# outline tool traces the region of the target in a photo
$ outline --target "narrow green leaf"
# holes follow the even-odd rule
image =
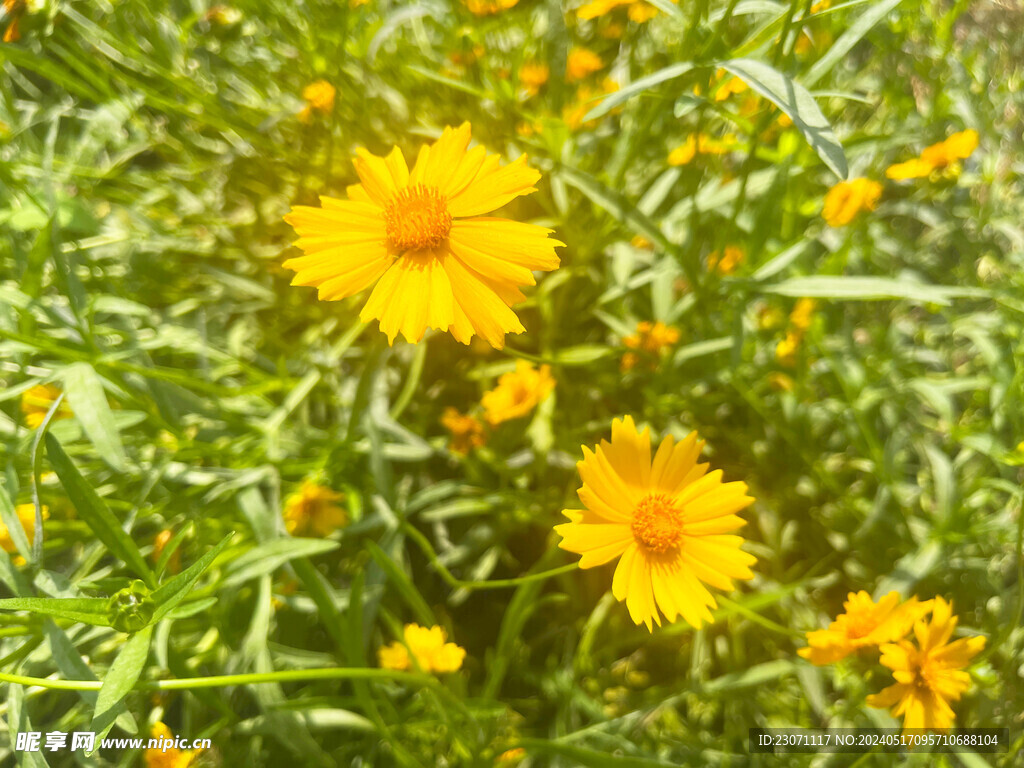
[[[113,725],[119,711],[118,705],[133,688],[144,670],[148,656],[153,629],[152,625],[130,636],[118,654],[106,675],[98,694],[91,729],[97,732],[97,746]]]
[[[418,622],[426,626],[433,626],[436,622],[435,617],[424,599],[398,564],[373,542],[367,542],[366,547],[373,559],[378,564],[398,590],[415,615]]]
[[[150,624],[158,622],[180,603],[188,595],[204,572],[208,569],[214,560],[227,545],[233,536],[233,532],[227,535],[214,547],[188,568],[169,581],[162,585],[152,593],[151,598],[158,604]]]
[[[732,59],[722,63],[721,67],[743,80],[753,90],[771,101],[790,118],[825,164],[840,178],[846,178],[848,170],[845,154],[828,121],[807,89],[767,64],[750,59]]]
[[[63,379],[68,402],[76,418],[101,457],[116,470],[124,471],[126,464],[125,456],[119,433],[100,378],[90,364],[82,362],[73,364],[65,370]]]
[[[681,76],[692,70],[695,66],[690,62],[681,62],[666,67],[651,74],[638,79],[621,89],[612,93],[605,97],[592,109],[584,116],[583,121],[589,121],[601,117],[639,93],[655,87],[663,83]]]
[[[86,482],[55,437],[49,432],[46,436],[47,453],[54,470],[60,479],[69,498],[74,505],[80,517],[93,531],[110,552],[151,586],[156,584],[152,572],[134,542],[122,528],[118,521],[97,494]]]
[[[882,19],[898,6],[901,0],[883,0],[871,5],[854,23],[847,28],[833,44],[826,53],[821,56],[800,80],[807,88],[811,88],[825,75]]]
[[[35,614],[67,619],[98,626],[111,626],[107,616],[107,600],[103,598],[36,598],[25,597],[17,598],[0,599],[0,610],[25,611]]]
[[[0,519],[6,528],[9,536],[19,554],[31,563],[33,553],[20,519],[9,495],[4,487],[0,484]]]
[[[986,298],[990,294],[982,289],[922,284],[893,278],[846,276],[818,276],[793,277],[780,283],[756,287],[763,292],[794,297],[823,298],[842,300],[881,300],[902,299],[948,306],[953,298]]]
[[[281,538],[255,547],[230,564],[225,578],[220,585],[225,588],[237,586],[253,578],[271,573],[283,565],[296,558],[303,557],[311,557],[337,549],[341,545],[336,541],[306,538]]]

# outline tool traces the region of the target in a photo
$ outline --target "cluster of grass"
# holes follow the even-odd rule
[[[958,725],[1011,727],[1009,754],[911,755],[918,765],[1012,765],[1020,746],[1022,624],[1021,469],[1024,464],[1022,114],[1023,11],[1018,3],[770,0],[655,2],[662,12],[639,24],[622,8],[582,21],[575,2],[528,0],[480,17],[459,1],[166,2],[4,3],[4,24],[18,16],[18,39],[0,45],[0,499],[11,546],[0,558],[4,597],[75,600],[0,614],[0,659],[7,730],[146,732],[159,719],[177,734],[215,741],[196,765],[490,765],[510,748],[524,766],[746,765],[748,727],[899,724],[864,700],[890,680],[880,665],[813,666],[796,656],[807,631],[825,626],[850,590],[952,599],[963,631],[987,635],[971,692],[955,705]],[[515,308],[527,329],[499,352],[434,332],[417,345],[387,340],[357,318],[365,296],[319,303],[312,288],[292,288],[281,261],[295,253],[284,214],[354,182],[353,149],[415,149],[468,119],[476,140],[507,159],[526,153],[543,175],[538,192],[506,206],[501,215],[554,228],[563,261]],[[713,465],[751,488],[744,547],[758,557],[755,579],[721,601],[714,623],[697,631],[682,621],[648,632],[610,594],[611,566],[528,577],[573,562],[552,531],[580,485],[574,463],[626,413],[664,435],[699,430]],[[549,365],[556,389],[527,417],[498,425],[466,456],[450,451],[444,409],[469,411],[518,358]],[[460,671],[442,676],[379,670],[376,653],[412,622],[442,626],[467,655]],[[326,538],[288,536],[281,516],[286,497],[310,477],[342,494],[349,523]],[[980,147],[960,165],[915,181],[886,180],[886,168],[963,129],[977,130]],[[833,228],[821,216],[825,193],[846,174],[882,184],[878,205]],[[22,753],[7,744],[0,760],[19,765],[134,765],[140,753]],[[39,382],[60,386],[75,415],[28,429],[20,401]],[[645,320],[680,331],[670,348],[623,367],[628,339]],[[50,515],[34,543],[16,530],[15,504],[45,505]],[[331,109],[302,116],[304,87],[323,79],[337,90]],[[161,589],[144,607],[106,602],[135,578]],[[600,58],[600,69],[570,83],[565,62],[579,48]],[[710,139],[687,159],[669,155],[696,135]],[[547,68],[546,81],[526,89],[523,67]],[[718,99],[730,76],[748,87]],[[873,754],[858,765],[890,765],[893,756]]]

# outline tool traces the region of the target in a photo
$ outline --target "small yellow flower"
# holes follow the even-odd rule
[[[905,637],[915,622],[931,610],[931,601],[920,602],[914,597],[902,603],[898,592],[892,591],[875,603],[867,592],[862,590],[856,593],[850,592],[844,604],[845,612],[837,616],[827,629],[807,632],[808,646],[798,650],[799,655],[817,665],[823,665],[835,662],[863,648],[872,647],[900,640]]]
[[[871,211],[876,208],[882,193],[882,186],[878,182],[861,177],[840,182],[831,188],[826,195],[822,214],[828,224],[833,227],[839,227],[848,224],[862,211]]]
[[[332,111],[336,95],[336,88],[325,80],[317,80],[306,86],[302,92],[302,97],[307,103],[299,114],[300,121],[311,122],[314,112],[326,115]]]
[[[19,26],[21,18],[27,10],[27,2],[24,0],[3,0],[2,7],[5,16],[11,19],[2,36],[2,42],[6,43],[17,42],[20,38],[20,30]]]
[[[959,161],[966,159],[977,149],[979,138],[976,131],[969,129],[951,135],[946,139],[924,149],[919,157],[890,166],[885,173],[889,179],[902,180],[927,177],[935,171],[951,168],[958,168]]]
[[[525,299],[519,287],[536,284],[533,270],[553,270],[560,264],[554,248],[563,244],[548,237],[552,231],[535,225],[487,215],[521,195],[533,193],[541,174],[527,165],[525,154],[504,167],[480,145],[469,149],[472,129],[467,121],[457,128],[448,127],[434,144],[422,147],[411,170],[398,146],[383,158],[358,148],[354,164],[361,183],[348,187],[348,200],[321,196],[321,207],[296,206],[285,218],[300,235],[296,244],[306,255],[283,262],[285,267],[296,271],[292,285],[316,286],[321,300],[339,300],[374,286],[359,316],[365,323],[376,318],[391,344],[399,333],[412,343],[421,340],[428,326],[449,333],[467,346],[474,334],[484,337],[494,348],[503,348],[506,333],[520,333],[525,330],[510,306]]]
[[[538,62],[527,62],[522,65],[519,70],[519,81],[520,85],[529,96],[535,96],[543,85],[547,83],[550,73],[549,67],[545,64]]]
[[[32,387],[22,394],[21,403],[21,408],[27,426],[32,429],[38,428],[44,420],[46,415],[53,404],[61,394],[60,388],[51,384],[40,384]],[[73,414],[65,399],[58,408],[54,415],[54,420],[70,418]]]
[[[680,617],[696,628],[714,620],[709,610],[717,605],[704,583],[728,592],[734,589],[733,579],[751,579],[755,557],[741,550],[743,538],[731,533],[746,523],[736,513],[753,502],[743,482],[722,483],[722,471],[707,472],[709,464],[697,462],[704,443],[693,432],[677,445],[672,435],[664,438],[652,460],[650,430],[637,431],[632,417],[613,420],[611,442],[604,441],[592,452],[584,445],[584,459],[577,464],[583,484],[577,493],[585,509],[562,511],[571,522],[556,526],[561,548],[581,555],[580,568],[591,568],[619,558],[612,581],[613,597],[625,602],[633,622],[652,628],[652,623],[662,624],[659,609],[670,623]]]
[[[643,250],[653,250],[653,243],[646,237],[638,234],[631,239],[630,244],[635,248]]]
[[[154,538],[152,551],[150,557],[155,562],[159,561],[162,554],[174,535],[171,530],[166,529],[159,532]],[[181,555],[181,551],[179,546],[170,557],[166,567],[167,573],[177,573],[180,569]]]
[[[673,149],[668,156],[668,165],[679,166],[689,164],[698,154],[719,155],[724,155],[736,148],[737,142],[734,134],[725,134],[720,138],[716,138],[703,134],[696,136],[692,134],[687,137],[684,143]]]
[[[215,5],[208,10],[204,17],[205,20],[220,26],[230,26],[237,23],[243,18],[243,14],[239,9],[225,5]]]
[[[441,419],[441,424],[451,433],[450,450],[454,453],[466,455],[473,449],[481,447],[485,444],[484,427],[480,420],[468,414],[461,414],[454,406],[445,409]]]
[[[170,747],[165,751],[161,748],[147,748],[144,753],[145,768],[188,768],[193,765],[194,758],[203,750],[182,750],[175,747]],[[152,727],[150,733],[151,738],[173,741],[174,736],[168,727],[162,722],[157,722]]]
[[[565,107],[563,111],[563,121],[571,131],[575,131],[585,124],[584,117],[600,103],[602,97],[619,90],[619,84],[610,78],[604,78],[599,88],[584,84],[579,87],[576,96],[575,103]],[[613,109],[612,114],[616,113],[619,109]],[[595,121],[587,121],[587,125]]]
[[[729,245],[725,247],[722,252],[716,251],[710,254],[707,262],[709,271],[714,271],[721,275],[728,275],[732,274],[745,258],[745,252],[741,247]]]
[[[778,342],[775,351],[776,358],[779,363],[787,367],[791,367],[795,365],[796,353],[803,338],[803,334],[793,330],[789,330],[783,339]]]
[[[866,701],[871,707],[890,708],[894,717],[903,716],[903,729],[948,729],[953,725],[955,716],[949,702],[958,700],[970,687],[970,676],[964,669],[973,657],[983,649],[986,643],[984,635],[949,641],[958,621],[952,614],[952,604],[936,596],[931,621],[918,620],[913,627],[917,644],[907,640],[881,645],[881,663],[892,670],[896,682],[879,693],[867,696]]]
[[[575,47],[570,50],[567,60],[566,78],[567,82],[573,82],[581,80],[603,68],[604,64],[599,56],[590,50],[579,47]]]
[[[550,366],[545,364],[535,369],[529,362],[519,359],[516,364],[516,370],[500,375],[496,387],[482,395],[481,404],[485,412],[485,418],[492,427],[505,421],[526,416],[534,407],[547,398],[555,386],[555,381],[550,374]]]
[[[812,322],[817,303],[814,299],[808,298],[800,298],[796,303],[790,315],[789,320],[792,326],[802,333],[806,332],[809,328]]]
[[[482,16],[493,15],[513,7],[518,3],[518,0],[464,0],[466,6],[469,11],[475,15]]]
[[[517,762],[526,756],[526,750],[523,748],[514,748],[506,751],[499,755],[496,760],[497,763],[508,763]]]
[[[576,10],[576,14],[578,19],[587,20],[607,15],[620,7],[626,7],[629,19],[636,23],[643,23],[657,15],[658,9],[643,0],[591,0]],[[679,0],[673,0],[675,4]]]
[[[827,9],[831,7],[832,3],[832,0],[819,0],[813,4],[810,9],[810,13],[813,14],[818,13]]]
[[[655,358],[659,357],[678,342],[680,337],[679,330],[660,321],[654,322],[642,321],[637,324],[635,334],[623,338],[623,345],[632,350],[637,350]],[[627,366],[624,355],[623,362],[623,368]],[[634,367],[636,361],[627,367]]]
[[[415,624],[406,624],[404,628],[404,643],[396,641],[378,650],[379,663],[382,668],[402,671],[414,669],[414,662],[419,671],[431,673],[445,673],[457,671],[461,667],[466,654],[466,650],[455,644],[447,642],[446,630],[439,626],[428,628]]]
[[[714,101],[719,102],[727,100],[730,96],[742,93],[748,90],[749,87],[745,81],[738,77],[729,75],[727,71],[723,69],[719,69],[716,73],[716,82],[718,86],[714,94]]]
[[[774,371],[769,373],[767,377],[769,384],[774,390],[792,392],[795,386],[795,382],[791,377],[784,373]]]
[[[30,544],[34,543],[35,523],[35,504],[27,503],[16,505],[15,511]],[[16,548],[8,528],[4,523],[0,521],[0,548],[9,553],[13,553]],[[47,520],[49,516],[49,508],[43,504],[41,511],[43,520]]]
[[[344,495],[307,479],[302,484],[298,490],[286,499],[283,515],[288,533],[297,536],[307,536],[326,537],[347,523],[347,512],[336,503],[344,498]]]

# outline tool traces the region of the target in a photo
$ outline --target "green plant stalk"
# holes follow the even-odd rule
[[[32,445],[32,462],[33,466],[32,489],[32,499],[35,513],[32,561],[37,567],[41,564],[43,553],[43,525],[40,486],[40,476],[41,472],[43,439],[55,414],[63,401],[65,394],[62,390],[59,396],[55,399],[35,434]]]

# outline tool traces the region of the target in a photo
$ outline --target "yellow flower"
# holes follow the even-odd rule
[[[344,495],[307,479],[302,484],[299,489],[286,499],[283,515],[288,533],[297,536],[309,536],[326,537],[347,523],[347,512],[335,503],[343,499]]]
[[[161,748],[147,748],[144,753],[145,768],[187,768],[192,765],[194,758],[203,750],[181,750],[175,747],[170,747],[165,751]],[[173,741],[174,736],[168,727],[162,722],[157,722],[152,727],[150,733],[151,738]]]
[[[839,660],[860,649],[897,641],[905,637],[915,622],[931,610],[931,601],[919,602],[915,596],[902,604],[898,592],[891,591],[877,603],[873,602],[869,594],[863,590],[856,593],[850,592],[844,604],[845,612],[837,616],[827,629],[807,632],[808,647],[800,648],[797,654],[817,665],[825,665]]]
[[[861,177],[840,182],[831,188],[826,195],[822,214],[828,224],[833,227],[843,226],[850,223],[861,210],[871,211],[876,208],[882,193],[882,186],[877,182]]]
[[[464,0],[466,6],[469,11],[475,15],[482,16],[493,15],[513,7],[518,3],[518,0]]]
[[[745,258],[745,254],[742,248],[737,246],[726,246],[722,252],[716,251],[709,255],[707,264],[710,271],[715,271],[721,275],[727,275],[732,274]]]
[[[610,78],[604,78],[599,88],[583,85],[577,91],[575,103],[565,107],[563,111],[563,121],[571,131],[577,131],[584,123],[584,117],[600,103],[602,97],[619,90],[619,84]],[[612,110],[613,114],[619,112],[618,108]],[[595,121],[586,121],[590,124]]]
[[[516,370],[500,375],[496,387],[482,395],[481,404],[485,412],[485,418],[492,427],[505,421],[526,416],[533,408],[547,397],[555,387],[555,380],[550,376],[550,365],[542,365],[535,369],[530,363],[520,359],[516,364]]]
[[[159,561],[162,554],[173,537],[173,531],[166,529],[161,531],[154,537],[153,546],[150,557],[155,562]],[[176,573],[180,570],[181,556],[181,551],[179,546],[170,557],[166,567],[167,572],[172,573]]]
[[[735,76],[729,76],[726,70],[720,68],[716,73],[716,82],[720,84],[714,95],[714,101],[719,102],[724,101],[733,95],[745,92],[749,87],[744,80]]]
[[[604,64],[599,56],[590,50],[578,47],[570,49],[567,60],[566,79],[568,83],[581,80],[603,68]]]
[[[468,414],[461,414],[454,406],[445,409],[441,419],[441,424],[451,433],[450,450],[454,453],[465,455],[469,453],[472,449],[481,447],[485,444],[484,428],[479,419]]]
[[[815,309],[817,305],[816,301],[810,298],[800,298],[796,303],[790,315],[789,319],[792,326],[802,333],[807,331],[812,323]]]
[[[703,134],[696,136],[692,134],[687,137],[684,143],[672,150],[668,157],[668,164],[674,166],[685,165],[692,161],[697,154],[723,155],[733,150],[737,144],[735,134],[725,134],[719,139]]]
[[[32,429],[39,428],[53,404],[61,394],[61,389],[51,384],[39,384],[30,388],[22,394],[21,403],[21,408],[27,426]],[[72,417],[72,412],[65,399],[58,408],[54,415],[54,420]]]
[[[379,665],[385,669],[400,670],[414,669],[413,661],[420,672],[441,673],[454,672],[461,668],[466,653],[464,649],[453,643],[448,643],[445,630],[439,626],[428,628],[415,624],[406,624],[404,628],[404,643],[397,641],[378,649]]]
[[[586,20],[592,19],[609,14],[617,8],[625,6],[630,20],[638,23],[642,23],[657,15],[658,9],[643,0],[591,0],[576,10],[576,14],[579,19]],[[675,4],[679,0],[673,0]]]
[[[548,237],[552,230],[506,219],[482,216],[533,190],[541,175],[527,165],[525,154],[504,167],[480,145],[467,151],[472,128],[468,122],[457,128],[447,127],[436,144],[422,147],[411,172],[397,146],[385,159],[359,148],[354,166],[361,182],[348,188],[348,200],[321,196],[322,208],[295,206],[286,218],[300,237],[296,244],[307,255],[285,261],[284,266],[297,272],[291,284],[317,286],[322,300],[339,300],[376,284],[359,317],[365,322],[376,318],[391,344],[400,331],[410,342],[419,342],[428,326],[451,333],[459,341],[467,345],[475,332],[496,348],[503,347],[505,334],[525,331],[510,306],[525,298],[518,287],[536,284],[532,270],[553,270],[560,264],[554,248],[563,244]]]
[[[795,363],[796,352],[803,337],[802,333],[796,331],[790,330],[783,339],[779,341],[776,347],[775,354],[777,360],[780,364],[791,368]]]
[[[6,43],[15,42],[20,39],[20,34],[19,23],[27,8],[27,2],[24,0],[3,0],[2,7],[5,16],[10,18],[11,20],[4,32],[2,38],[2,42]]]
[[[635,248],[646,250],[653,250],[653,243],[646,237],[638,234],[631,239],[630,244]]]
[[[527,62],[522,65],[519,70],[519,83],[529,96],[533,96],[537,94],[542,86],[548,81],[550,73],[549,67],[545,64],[537,62]]]
[[[30,544],[34,543],[35,525],[35,508],[33,503],[15,505],[15,511]],[[16,549],[8,528],[4,523],[0,521],[0,548],[9,553],[13,553]],[[49,519],[49,509],[44,504],[41,508],[42,520]]]
[[[336,88],[325,80],[317,80],[306,86],[302,92],[302,97],[308,103],[298,115],[303,122],[310,122],[315,111],[325,115],[331,112],[335,103]]]
[[[577,494],[586,509],[562,511],[571,522],[556,526],[561,548],[581,555],[580,568],[591,568],[619,558],[611,585],[615,599],[625,601],[633,622],[652,628],[652,622],[661,624],[659,609],[670,623],[680,617],[697,628],[714,619],[708,609],[717,606],[704,584],[724,590],[733,590],[733,579],[751,579],[754,557],[740,549],[744,539],[730,533],[746,523],[736,513],[753,502],[743,482],[722,483],[722,471],[707,472],[708,464],[696,463],[704,443],[693,432],[677,445],[671,436],[665,436],[652,461],[649,430],[638,433],[632,418],[628,417],[613,421],[611,442],[604,441],[592,452],[584,446],[584,459],[577,464],[583,483]]]
[[[653,368],[657,363],[657,359],[669,348],[678,342],[680,335],[678,329],[666,325],[662,322],[641,321],[637,325],[635,334],[622,338],[623,345],[632,350],[639,350],[652,358]],[[621,359],[622,370],[630,370],[639,362],[640,356],[634,352],[626,352]]]
[[[960,160],[967,159],[977,149],[979,137],[976,131],[969,129],[951,135],[945,140],[925,148],[918,157],[889,167],[886,172],[888,179],[901,180],[927,177],[934,171],[956,166]]]
[[[957,701],[970,686],[969,674],[963,671],[973,657],[985,647],[985,636],[976,636],[948,642],[958,621],[952,614],[952,604],[936,596],[931,621],[918,620],[913,627],[917,644],[907,640],[881,645],[881,663],[892,670],[896,683],[865,699],[869,706],[883,708],[891,707],[893,717],[903,716],[903,729],[947,729],[954,724],[954,713],[949,705],[949,701]]]
[[[526,756],[526,750],[523,748],[514,748],[506,751],[499,755],[496,760],[497,763],[505,763],[516,762],[522,759]]]

